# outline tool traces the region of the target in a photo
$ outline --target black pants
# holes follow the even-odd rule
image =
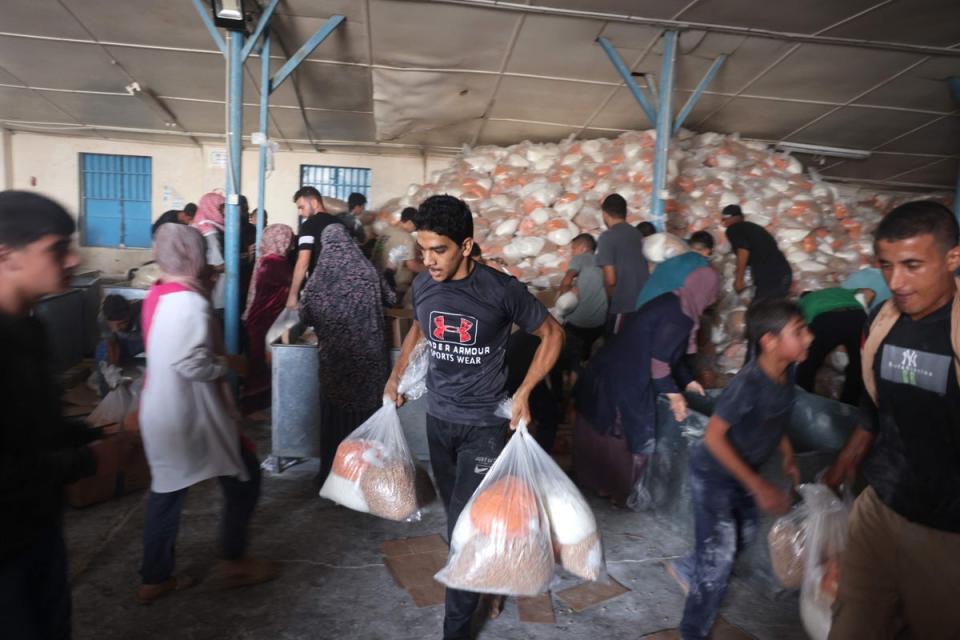
[[[452,539],[453,529],[461,512],[506,444],[508,429],[506,422],[493,426],[472,426],[453,423],[442,420],[427,414],[427,434],[432,467],[437,486],[447,514],[448,524],[448,539]],[[479,601],[479,594],[447,588],[443,634],[445,640],[466,640],[470,638],[470,625]]]
[[[754,278],[756,287],[753,302],[770,299],[783,298],[789,297],[790,287],[792,283],[792,273],[789,271],[770,277],[765,277],[761,279],[757,279],[754,273]]]
[[[816,374],[829,354],[840,345],[844,346],[849,358],[849,363],[845,370],[845,378],[840,401],[858,407],[863,390],[860,348],[861,338],[867,319],[865,311],[858,309],[848,309],[822,313],[814,318],[809,327],[814,336],[814,340],[809,349],[807,359],[797,367],[797,385],[810,392],[814,391]]]
[[[570,364],[577,364],[589,360],[591,355],[594,343],[604,335],[605,328],[602,326],[591,328],[586,328],[568,324],[564,326],[566,337],[565,353],[571,358]],[[570,352],[566,351],[566,345],[570,345]],[[578,359],[574,363],[572,360],[574,356]]]
[[[170,578],[173,574],[175,563],[175,547],[182,509],[189,487],[177,491],[166,493],[150,492],[147,503],[144,530],[144,553],[141,574],[143,584],[159,584]],[[233,477],[219,477],[225,501],[220,534],[222,558],[226,560],[237,560],[243,557],[248,543],[248,526],[257,503],[260,491],[261,472],[258,458],[241,444],[241,453],[249,478],[246,482]]]
[[[0,636],[14,640],[68,640],[71,636],[71,598],[68,580],[68,564],[61,526],[53,526],[38,532],[30,545],[0,560]]]

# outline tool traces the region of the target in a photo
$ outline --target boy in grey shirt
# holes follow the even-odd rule
[[[614,335],[618,332],[621,315],[634,311],[637,298],[649,275],[648,264],[643,255],[643,237],[640,231],[626,222],[627,208],[625,199],[616,193],[606,197],[601,206],[604,222],[608,228],[599,238],[597,257],[597,263],[603,270],[604,284],[610,301],[608,313],[607,334]]]
[[[594,342],[602,336],[607,317],[608,303],[601,269],[597,266],[595,252],[597,244],[592,235],[584,233],[573,239],[571,246],[573,256],[560,288],[561,294],[576,288],[578,296],[578,304],[565,318],[566,343],[571,361],[577,357],[577,362],[569,362],[571,366],[588,359]]]

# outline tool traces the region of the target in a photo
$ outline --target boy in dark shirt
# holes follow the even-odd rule
[[[955,638],[960,630],[960,609],[955,602],[960,589],[960,315],[960,295],[954,273],[960,265],[960,233],[955,215],[938,203],[920,200],[897,207],[883,219],[875,234],[875,253],[893,297],[872,314],[862,352],[864,386],[862,426],[856,429],[824,480],[836,487],[854,473],[863,460],[863,475],[869,485],[858,497],[851,512],[848,544],[841,560],[841,573],[830,638],[843,640],[894,636],[898,630],[895,621],[901,616],[913,638]]]
[[[726,228],[726,235],[736,255],[736,271],[734,288],[739,293],[746,289],[745,276],[746,267],[749,266],[755,286],[754,301],[788,296],[792,280],[792,269],[783,254],[778,247],[775,239],[762,226],[744,220],[743,213],[739,205],[728,205],[722,211],[722,223]]]
[[[304,186],[295,193],[293,199],[298,211],[298,215],[303,218],[297,238],[297,256],[291,285],[286,305],[288,309],[297,309],[300,292],[316,263],[321,249],[320,240],[324,229],[331,224],[342,224],[338,218],[326,212],[321,194],[315,187]]]
[[[0,425],[0,521],[4,524],[0,544],[0,633],[4,638],[70,638],[70,594],[61,519],[63,487],[98,470],[108,473],[116,469],[117,461],[104,458],[85,445],[98,437],[100,432],[67,422],[61,417],[59,391],[47,367],[46,338],[41,323],[30,316],[31,308],[42,296],[64,291],[79,260],[70,243],[76,225],[61,206],[37,194],[18,191],[0,191],[0,352],[4,360],[0,372],[0,406],[4,407],[4,417]]]
[[[793,365],[803,361],[813,337],[808,330],[796,305],[784,300],[769,300],[755,304],[747,312],[747,334],[759,355],[743,368],[724,391],[707,426],[703,441],[694,446],[690,455],[690,469],[695,518],[695,549],[683,559],[666,567],[669,573],[688,591],[680,631],[683,640],[698,640],[708,638],[724,597],[737,553],[754,540],[756,521],[756,507],[773,514],[785,514],[790,506],[790,495],[761,477],[758,470],[779,447],[782,456],[784,473],[797,485],[799,474],[786,433],[795,399]]]
[[[416,321],[405,338],[401,353],[383,393],[401,405],[403,401],[396,388],[413,349],[424,336],[429,342],[431,356],[427,376],[427,433],[433,473],[448,516],[448,536],[452,531],[462,510],[505,445],[508,435],[507,422],[494,414],[507,390],[507,345],[513,324],[541,340],[525,377],[514,395],[510,427],[515,429],[520,421],[531,424],[529,400],[532,391],[554,365],[563,342],[563,331],[541,303],[515,278],[475,262],[470,256],[474,245],[472,213],[463,201],[448,195],[428,197],[420,206],[415,221],[418,230],[417,241],[427,271],[416,276],[411,291]],[[470,638],[471,621],[479,600],[479,594],[447,588],[443,638],[449,640]]]

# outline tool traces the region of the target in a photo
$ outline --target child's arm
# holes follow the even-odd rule
[[[779,446],[782,457],[782,465],[783,471],[791,480],[794,487],[800,484],[800,473],[795,461],[792,445],[788,438],[785,434],[781,440]]]
[[[713,415],[708,423],[704,438],[704,443],[708,450],[721,465],[735,477],[737,481],[753,495],[761,509],[767,512],[775,514],[782,514],[788,512],[790,505],[790,499],[786,492],[782,491],[765,480],[745,463],[726,437],[730,424],[719,416]]]
[[[573,289],[574,285],[575,278],[577,274],[577,271],[571,269],[566,272],[560,285],[559,294],[561,295]]]

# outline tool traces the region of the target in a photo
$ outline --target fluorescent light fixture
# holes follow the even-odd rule
[[[137,81],[125,87],[128,94],[137,98],[149,108],[164,121],[165,126],[172,128],[181,128],[176,118],[158,98],[149,89],[141,87]]]
[[[245,25],[243,0],[211,0],[213,11],[214,23],[229,30],[240,31],[245,31]]]
[[[809,144],[786,142],[781,142],[776,144],[776,148],[783,151],[789,151],[819,156],[831,157],[847,159],[862,160],[868,159],[871,155],[871,151],[836,147]]]

